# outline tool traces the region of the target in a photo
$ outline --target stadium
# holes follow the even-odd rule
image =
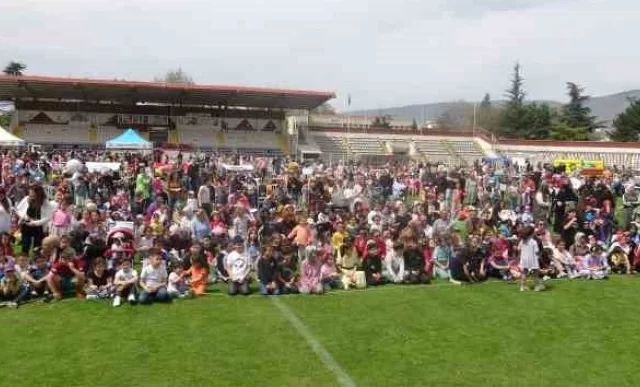
[[[452,166],[470,165],[477,159],[504,157],[547,163],[557,160],[601,160],[608,166],[640,168],[640,145],[636,143],[499,139],[481,128],[440,129],[405,126],[375,127],[372,118],[313,114],[312,110],[337,96],[331,92],[324,92],[227,86],[187,85],[147,82],[137,82],[27,76],[0,75],[0,100],[12,101],[15,107],[9,131],[30,144],[36,144],[47,149],[104,149],[105,142],[122,134],[124,129],[133,128],[158,149],[192,151],[214,151],[222,153],[248,153],[273,156],[289,155],[299,160],[321,158],[327,162],[354,159],[385,161],[405,158]]]
[[[327,291],[319,297],[265,292],[256,267],[245,297],[227,295],[229,279],[215,278],[198,297],[153,305],[120,305],[120,292],[101,299],[95,294],[68,293],[60,303],[35,298],[14,311],[18,304],[9,302],[0,311],[0,337],[7,354],[3,362],[8,374],[1,379],[8,385],[85,386],[172,386],[177,385],[264,386],[569,386],[636,385],[635,364],[637,276],[617,274],[604,281],[588,281],[590,268],[570,281],[550,272],[543,292],[518,292],[516,280],[506,275],[472,281],[436,278],[371,285],[361,269],[363,284]],[[589,170],[593,163],[599,177],[622,166],[640,170],[640,143],[544,141],[501,139],[479,127],[450,129],[404,125],[376,126],[370,117],[314,114],[316,108],[336,97],[334,92],[90,79],[0,75],[0,101],[10,101],[14,109],[8,131],[0,136],[3,151],[29,148],[41,154],[100,154],[120,139],[117,149],[133,153],[154,148],[175,156],[178,152],[214,154],[224,161],[240,155],[259,160],[285,159],[306,165],[351,166],[358,160],[371,171],[367,178],[386,168],[412,179],[425,164],[439,165],[437,173],[471,170],[480,159],[499,169],[510,164],[561,164],[566,172]],[[307,215],[307,199],[284,184],[282,196],[291,203],[263,212],[264,196],[249,211],[277,224],[288,206],[300,205],[291,225],[320,223],[321,214]],[[391,193],[387,205],[399,218],[407,215],[398,209],[408,206],[416,218],[422,217],[419,198]],[[75,192],[73,196],[84,228],[86,214],[126,214],[111,207],[93,210]],[[466,232],[466,221],[477,209],[472,204],[452,212],[459,218],[451,234]],[[115,166],[132,183],[131,190],[138,194],[137,157],[130,167]],[[61,175],[75,188],[83,174],[100,181],[95,171],[66,171]],[[274,193],[280,181],[299,178],[290,170],[272,171]],[[150,206],[170,188],[169,178],[156,170],[154,176],[161,186]],[[136,218],[148,223],[143,232],[150,230],[157,213],[144,207]],[[141,273],[143,264],[141,245],[127,250]],[[629,248],[635,272],[640,272],[640,250]],[[84,258],[92,243],[89,235],[78,242]],[[319,170],[304,179],[322,182],[330,179]],[[194,183],[180,193],[200,196],[200,186]],[[618,201],[617,221],[632,213]],[[179,220],[169,220],[165,231],[175,236]],[[216,184],[231,192],[231,173]],[[237,207],[217,202],[213,215]],[[110,203],[123,192],[111,189],[103,200]],[[502,224],[519,217],[514,206],[506,219],[494,220]],[[225,239],[218,252],[226,257],[223,246],[243,249]],[[21,170],[24,162],[7,157],[14,169]],[[400,223],[392,223],[384,232],[400,232]],[[281,238],[297,240],[298,236],[286,231]],[[580,193],[581,206],[593,197]],[[368,253],[372,240],[361,240]],[[428,251],[430,238],[419,238]],[[199,217],[208,203],[198,203]],[[517,173],[527,185],[530,175]],[[111,246],[109,254],[126,253]],[[203,165],[201,171],[209,174],[212,167]],[[243,182],[240,195],[250,191]],[[296,254],[307,254],[307,249],[295,249]],[[550,223],[546,213],[538,221]],[[25,152],[25,164],[34,160]],[[111,244],[113,228],[105,239]],[[364,235],[361,227],[350,231]]]

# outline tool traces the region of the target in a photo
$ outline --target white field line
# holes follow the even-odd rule
[[[281,312],[287,321],[295,328],[299,335],[303,337],[312,350],[316,355],[329,370],[334,373],[340,386],[345,387],[356,387],[356,383],[340,365],[336,361],[332,356],[316,338],[311,331],[295,314],[290,308],[277,297],[269,297],[275,305]]]

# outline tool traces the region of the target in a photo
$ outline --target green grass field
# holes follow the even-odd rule
[[[105,302],[66,300],[60,303],[27,305],[17,310],[0,309],[0,341],[2,348],[2,385],[83,386],[339,386],[339,381],[278,306],[278,302],[291,311],[357,386],[638,386],[635,358],[639,338],[637,309],[640,279],[633,277],[615,277],[607,281],[552,282],[548,291],[519,293],[517,286],[494,282],[472,286],[442,284],[414,287],[388,286],[364,291],[336,292],[321,296],[285,296],[276,301],[256,295],[234,298],[218,293],[200,299],[175,301],[172,305],[129,306],[113,309]]]

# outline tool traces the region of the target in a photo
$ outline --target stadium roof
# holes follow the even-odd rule
[[[83,101],[107,101],[116,103],[133,104],[140,102],[168,104],[197,105],[197,106],[222,104],[227,106],[281,109],[301,109],[310,110],[335,97],[334,93],[328,92],[292,90],[256,87],[202,85],[190,84],[172,84],[160,82],[137,82],[113,80],[62,78],[39,76],[26,76],[0,75],[0,100],[11,100],[25,98],[53,99]]]

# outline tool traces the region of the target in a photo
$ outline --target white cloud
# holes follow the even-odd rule
[[[531,98],[563,98],[564,82],[570,80],[585,85],[591,94],[602,94],[640,86],[636,76],[640,56],[634,52],[634,26],[640,15],[640,5],[630,0],[555,1],[547,0],[439,0],[428,2],[416,0],[333,0],[308,2],[288,0],[238,0],[234,1],[176,0],[91,0],[4,0],[0,5],[0,63],[15,59],[27,62],[31,73],[115,78],[150,79],[169,68],[181,66],[202,83],[234,83],[336,90],[343,97],[352,92],[354,108],[383,106],[457,99],[479,99],[487,91],[497,98],[508,85],[511,67],[517,59],[522,63]]]

